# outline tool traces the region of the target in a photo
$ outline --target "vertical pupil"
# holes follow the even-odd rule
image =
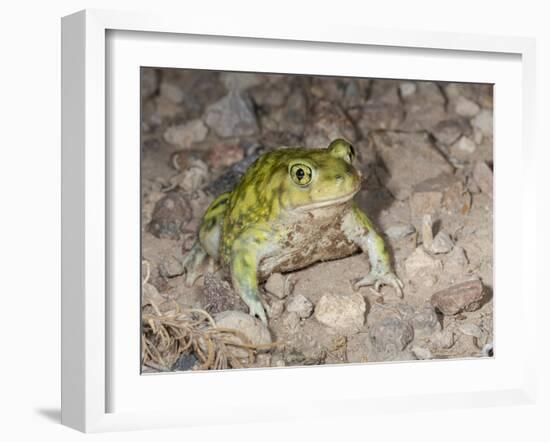
[[[302,180],[304,178],[305,174],[303,170],[303,169],[299,168],[296,172],[296,175],[299,180]]]

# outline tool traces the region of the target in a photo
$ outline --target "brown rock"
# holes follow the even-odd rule
[[[483,286],[480,280],[475,279],[451,286],[432,295],[431,304],[444,315],[449,316],[457,314],[464,311],[470,312],[476,310],[480,307],[483,296]]]
[[[178,192],[170,192],[163,198],[157,202],[153,211],[149,225],[149,231],[154,235],[159,238],[179,239],[183,229],[192,217],[192,209],[187,199]]]
[[[443,210],[447,210],[452,213],[464,214],[469,211],[471,203],[471,197],[462,180],[458,177],[448,174],[442,174],[438,176],[424,181],[415,186],[413,195],[410,200],[411,213],[414,219],[419,220],[426,214],[436,215]]]
[[[485,162],[481,161],[475,164],[473,172],[473,178],[474,180],[481,190],[492,198],[493,196],[493,172],[489,166]]]

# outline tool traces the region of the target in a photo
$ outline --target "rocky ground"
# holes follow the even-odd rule
[[[254,344],[275,342],[279,345],[259,353],[248,366],[279,366],[493,356],[493,235],[492,172],[493,164],[492,85],[389,80],[222,73],[203,71],[143,68],[141,79],[142,111],[141,126],[142,176],[142,257],[144,264],[143,304],[203,309],[212,315],[219,326],[239,328]],[[363,189],[355,199],[384,234],[394,258],[396,271],[405,284],[403,300],[390,288],[384,287],[379,294],[367,287],[353,292],[351,283],[368,272],[368,259],[362,254],[315,265],[286,275],[272,275],[263,288],[269,316],[269,329],[244,313],[247,309],[221,273],[213,268],[190,289],[183,282],[182,260],[192,244],[203,212],[215,196],[230,189],[259,154],[282,146],[324,147],[337,136],[350,140],[358,152],[358,165],[364,176]],[[174,370],[199,369],[198,359],[188,351],[170,368]]]

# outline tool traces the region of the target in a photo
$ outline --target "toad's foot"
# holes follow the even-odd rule
[[[245,303],[249,306],[249,313],[251,316],[258,317],[267,327],[267,318],[265,310],[260,300],[258,299],[244,299]]]
[[[398,293],[401,298],[403,298],[403,283],[393,272],[383,273],[372,271],[371,273],[359,280],[355,282],[353,287],[356,291],[360,287],[365,286],[369,286],[374,285],[375,291],[379,292],[381,285],[388,285],[394,288]]]
[[[198,278],[203,274],[202,269],[202,264],[207,255],[206,251],[203,248],[197,240],[182,262],[185,274],[185,282],[186,286],[191,287]]]

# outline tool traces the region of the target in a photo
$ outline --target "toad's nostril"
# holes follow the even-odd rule
[[[343,176],[339,175],[336,175],[335,177],[336,181],[339,181],[340,182],[344,179]]]

